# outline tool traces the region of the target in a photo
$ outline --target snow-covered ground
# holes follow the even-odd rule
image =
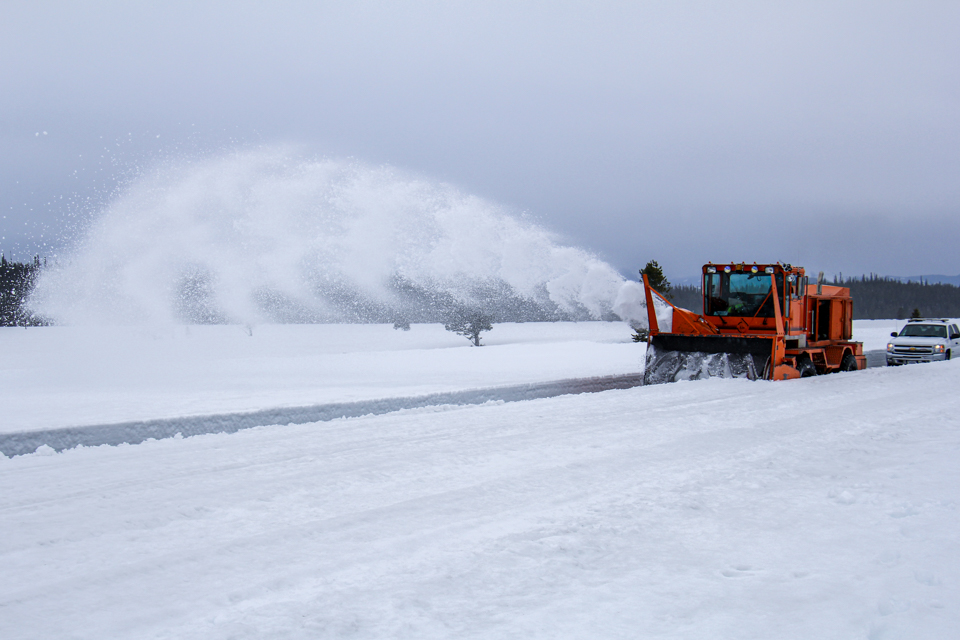
[[[0,328],[0,404],[3,408],[0,433],[28,431],[152,419],[224,413],[396,397],[575,378],[636,373],[643,369],[644,345],[631,342],[629,327],[617,322],[498,324],[482,337],[486,348],[473,349],[465,339],[444,330],[441,325],[414,325],[407,333],[385,325],[306,325],[145,327],[76,327]],[[890,332],[902,326],[902,321],[856,321],[855,334],[867,350],[884,349]]]
[[[863,342],[863,347],[864,351],[868,351],[885,350],[890,337],[891,332],[899,332],[907,322],[906,320],[856,320],[854,323],[854,339]]]
[[[108,423],[414,395],[579,377],[635,373],[642,369],[643,346],[632,342],[630,327],[618,322],[586,322],[582,323],[503,323],[483,335],[484,348],[473,348],[465,338],[444,330],[442,325],[413,325],[410,331],[395,330],[389,325],[312,325],[218,326],[102,328],[82,327],[0,328],[0,406],[4,406],[0,433]]]
[[[224,434],[0,458],[0,637],[5,638],[791,638],[947,638],[960,636],[960,469],[956,462],[960,447],[960,361],[780,381],[710,380],[511,403],[437,407],[303,425],[271,426]],[[632,372],[640,365],[637,347],[616,323],[497,326],[479,350],[440,328],[416,327],[408,334],[385,327],[253,327],[253,337],[234,327],[89,332],[84,340],[74,339],[81,329],[3,331],[3,413],[21,416],[20,428],[50,426],[29,413],[62,418],[77,408],[78,423],[180,411],[236,410],[269,401],[303,403],[351,397]],[[895,324],[878,322],[855,328],[868,350],[882,348]]]

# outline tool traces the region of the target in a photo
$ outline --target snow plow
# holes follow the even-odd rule
[[[848,288],[824,284],[822,271],[814,284],[809,283],[804,269],[787,264],[709,264],[703,266],[702,277],[703,314],[677,307],[650,286],[646,274],[643,278],[649,326],[649,333],[643,384],[654,384],[711,377],[736,377],[752,379],[783,380],[865,368],[866,362],[861,343],[852,341],[852,300]],[[654,305],[654,296],[672,308],[672,325],[668,331],[659,327]]]

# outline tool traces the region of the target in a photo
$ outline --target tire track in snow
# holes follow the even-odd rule
[[[441,405],[474,405],[492,401],[511,402],[642,386],[642,373],[584,378],[438,393],[416,396],[386,398],[360,401],[267,409],[257,411],[181,417],[51,429],[0,434],[0,453],[10,456],[32,453],[44,445],[58,451],[84,446],[135,444],[151,439],[169,438],[179,434],[185,437],[211,433],[230,433],[259,426],[297,424],[328,421],[339,418],[378,415],[401,410]]]
[[[83,446],[135,444],[151,439],[162,439],[180,434],[185,437],[210,433],[231,433],[244,429],[270,425],[301,424],[327,421],[340,418],[383,414],[401,410],[441,405],[473,405],[491,401],[511,402],[642,386],[642,373],[632,374],[573,379],[411,396],[260,410],[256,411],[205,415],[17,432],[0,434],[0,452],[7,456],[21,455],[35,452],[38,447],[46,445],[57,451]],[[885,350],[866,351],[868,368],[885,366]]]

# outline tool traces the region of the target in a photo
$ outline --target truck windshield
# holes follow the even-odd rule
[[[942,325],[914,324],[909,324],[900,331],[900,336],[915,337],[922,337],[943,338],[947,338],[946,327]]]
[[[762,273],[736,273],[726,273],[706,274],[704,283],[705,305],[705,315],[723,316],[774,317],[773,299],[771,295],[771,274]],[[777,289],[783,296],[783,274],[776,274]]]

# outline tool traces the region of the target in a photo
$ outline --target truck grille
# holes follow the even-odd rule
[[[917,356],[924,355],[933,355],[933,348],[930,346],[916,346],[898,345],[894,347],[893,353],[896,355],[901,355],[908,356],[913,355]]]

